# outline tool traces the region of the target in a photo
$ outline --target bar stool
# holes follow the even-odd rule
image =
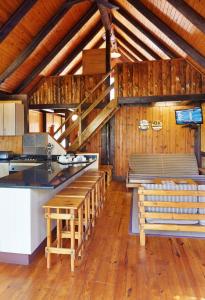
[[[96,177],[100,178],[100,188],[101,192],[102,200],[101,204],[103,208],[103,205],[106,199],[106,189],[105,172],[103,171],[88,171],[84,173],[81,177]]]
[[[94,228],[96,216],[96,204],[95,206],[96,200],[96,190],[95,183],[91,182],[77,182],[75,181],[68,185],[69,189],[70,188],[81,190],[84,190],[89,189],[89,190],[91,194],[91,217],[92,225]]]
[[[98,216],[100,212],[101,202],[101,198],[102,198],[101,194],[100,185],[100,178],[98,177],[90,177],[92,176],[87,177],[82,175],[82,176],[79,177],[75,179],[75,182],[84,183],[82,182],[88,183],[90,183],[94,184],[95,194],[95,202],[96,216]]]
[[[74,197],[70,198],[66,197],[54,197],[42,206],[45,208],[45,217],[47,221],[47,246],[45,249],[47,256],[47,268],[50,268],[51,264],[51,254],[67,254],[71,256],[71,271],[74,272],[74,266],[76,255],[81,256],[82,249],[84,241],[83,236],[83,211],[84,199],[81,197]],[[52,241],[51,224],[51,220],[56,220],[57,224],[57,247],[54,247]],[[65,228],[68,230],[62,231],[62,220],[67,220],[69,223],[69,228]],[[62,239],[66,239],[70,239],[70,248],[66,247],[63,247]],[[75,226],[75,221],[77,217],[78,222],[78,226]],[[75,239],[79,240],[78,241],[78,245],[75,244]]]
[[[113,166],[111,165],[100,165],[99,169],[101,170],[99,171],[104,171],[106,174],[106,180],[107,186],[109,186],[111,181],[112,181],[112,172]]]
[[[90,208],[91,194],[90,189],[81,189],[79,190],[74,188],[70,188],[69,186],[67,187],[66,187],[58,193],[57,194],[56,196],[58,197],[62,197],[75,198],[75,197],[83,199],[85,204],[84,207],[84,216],[83,220],[84,228],[84,235],[86,240],[88,239],[88,235],[90,235],[91,223],[91,215]],[[79,220],[76,220],[76,224],[78,221]]]

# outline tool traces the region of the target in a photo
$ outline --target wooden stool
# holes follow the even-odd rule
[[[96,211],[96,216],[98,216],[100,212],[101,204],[101,200],[102,196],[101,195],[100,182],[100,178],[98,177],[87,177],[82,176],[78,177],[75,181],[76,182],[82,183],[80,182],[90,183],[94,184],[95,194],[95,203],[96,209],[95,207]]]
[[[96,209],[95,205],[96,201],[96,190],[95,183],[89,182],[77,182],[75,181],[68,185],[69,188],[72,188],[80,190],[84,190],[89,189],[91,194],[91,211],[92,225],[94,228],[96,216]]]
[[[100,211],[103,207],[105,200],[105,192],[106,194],[105,187],[105,173],[103,172],[97,175],[98,174],[93,175],[93,174],[89,172],[88,175],[86,171],[80,178],[81,179],[90,181],[95,180],[96,180],[97,184],[98,193],[99,197],[99,209]]]
[[[71,188],[68,186],[59,192],[56,196],[58,197],[62,197],[75,198],[75,197],[83,199],[85,204],[84,207],[84,217],[83,222],[85,230],[84,231],[85,238],[86,240],[88,239],[88,235],[90,235],[91,222],[90,203],[91,197],[91,193],[90,189],[81,189],[79,190],[75,188]],[[76,224],[78,221],[79,220],[76,220]]]
[[[89,171],[85,172],[82,176],[84,177],[88,177],[93,176],[100,177],[100,186],[102,193],[102,201],[103,201],[102,205],[103,205],[106,199],[106,188],[105,173],[104,171]]]
[[[80,197],[75,197],[71,198],[65,197],[55,197],[42,206],[45,208],[45,217],[47,220],[47,246],[45,250],[47,254],[47,268],[50,268],[51,264],[51,253],[58,254],[67,254],[71,256],[71,270],[73,273],[74,269],[75,258],[78,254],[80,257],[84,241],[83,236],[83,208],[84,200]],[[51,221],[52,220],[57,220],[57,247],[52,246]],[[70,224],[70,230],[62,231],[62,220],[68,220]],[[70,248],[64,248],[62,244],[62,238],[70,238]],[[78,226],[75,226],[75,220],[77,216],[78,222]],[[78,246],[75,245],[75,241],[76,237],[78,240]],[[66,210],[69,213],[65,213]]]
[[[99,169],[100,171],[104,171],[106,174],[106,178],[107,186],[111,184],[110,183],[112,180],[112,172],[113,166],[111,165],[100,165]]]

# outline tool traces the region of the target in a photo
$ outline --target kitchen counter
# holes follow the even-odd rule
[[[0,179],[0,261],[6,263],[29,264],[33,259],[35,255],[45,242],[46,236],[46,227],[44,215],[43,205],[60,191],[71,183],[76,178],[84,173],[88,169],[98,169],[98,155],[97,153],[94,160],[86,163],[75,163],[67,165],[62,165],[57,162],[45,162],[39,161],[39,166],[33,166],[27,169],[11,174]],[[55,221],[51,226],[55,228]],[[89,156],[86,161],[90,160]]]
[[[76,163],[64,165],[60,164],[57,162],[39,162],[39,166],[33,166],[27,169],[18,172],[12,173],[7,176],[0,178],[0,188],[4,187],[15,188],[46,189],[52,189],[56,188],[63,183],[68,180],[72,177],[80,172],[94,162],[93,160],[92,162],[80,163]],[[16,162],[20,164],[19,160]],[[31,164],[32,166],[32,161]]]

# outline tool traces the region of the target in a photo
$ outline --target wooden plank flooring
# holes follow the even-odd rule
[[[108,199],[105,208],[98,220],[94,233],[82,262],[78,264],[75,273],[71,274],[70,269],[69,258],[65,256],[52,259],[52,266],[51,270],[46,270],[46,260],[42,251],[30,266],[24,266],[0,264],[0,300],[27,300],[34,299],[59,300],[63,299],[76,300],[122,300],[126,299],[141,300],[169,299],[178,300],[200,300],[205,299],[205,240],[195,239],[148,237],[145,249],[139,247],[139,237],[128,235],[130,212],[131,194],[126,192],[124,184],[113,182],[109,188]]]

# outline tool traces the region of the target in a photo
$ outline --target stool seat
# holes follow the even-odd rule
[[[80,188],[78,189],[88,188],[93,189],[95,186],[95,182],[86,182],[82,181],[80,182],[75,181],[73,182],[68,186],[71,188]]]
[[[84,201],[83,202],[82,197],[75,197],[71,198],[63,197],[59,197],[57,196],[48,201],[47,203],[43,205],[43,208],[51,208],[68,209],[72,209],[76,210],[80,208],[83,205]]]
[[[57,194],[58,198],[59,196],[63,197],[61,196],[74,197],[86,197],[88,194],[89,196],[90,190],[85,188],[86,189],[81,189],[79,190],[75,188],[66,187]]]

